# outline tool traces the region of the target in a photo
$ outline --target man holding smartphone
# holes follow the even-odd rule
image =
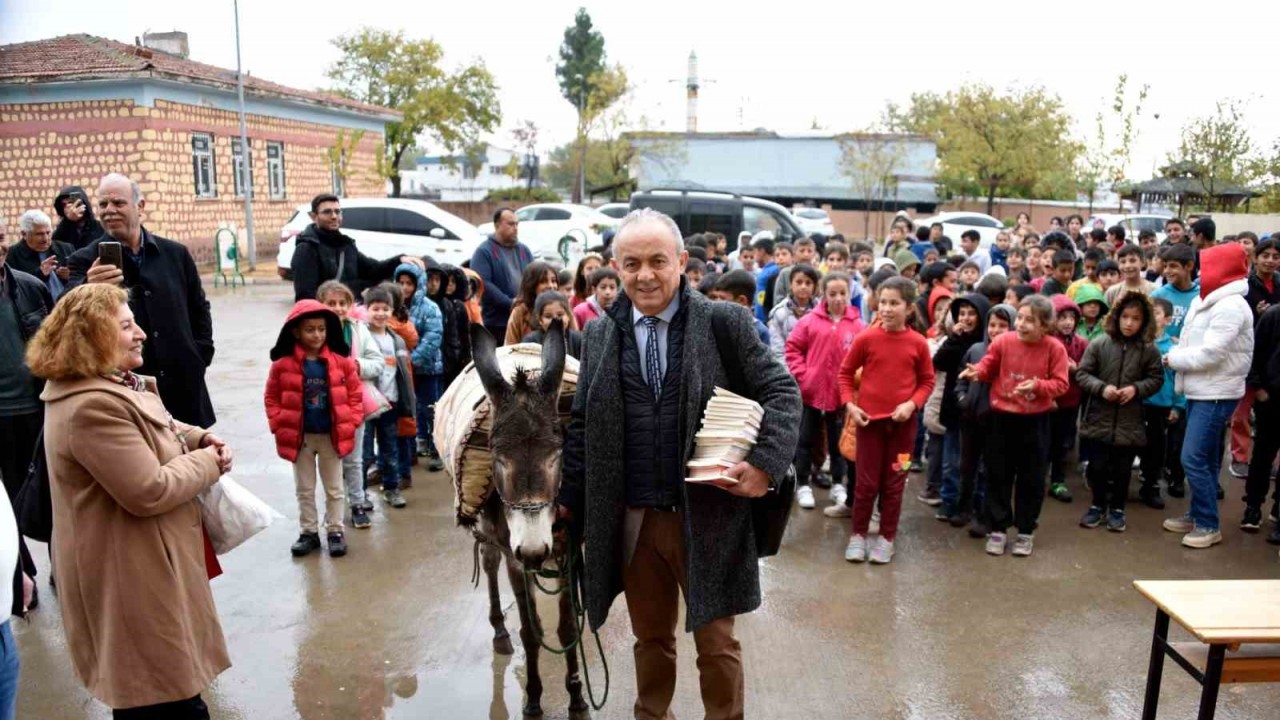
[[[185,423],[207,428],[216,422],[205,381],[205,371],[214,357],[211,314],[196,265],[185,245],[153,234],[141,225],[146,206],[138,185],[125,176],[113,173],[103,177],[96,194],[97,211],[107,233],[73,254],[69,260],[70,271],[69,288],[85,282],[120,284],[131,290],[129,303],[138,324],[148,336],[143,353],[144,364],[137,372],[155,377],[161,399],[174,418]]]
[[[65,291],[70,272],[66,262],[75,249],[67,243],[52,240],[52,222],[48,215],[41,210],[31,209],[22,214],[19,221],[20,241],[11,247],[8,262],[12,268],[29,274],[45,283],[54,301]]]

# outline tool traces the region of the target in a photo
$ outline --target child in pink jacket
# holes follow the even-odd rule
[[[845,417],[836,380],[838,370],[855,337],[864,327],[859,310],[849,304],[850,280],[846,273],[831,272],[821,282],[821,302],[798,322],[786,341],[785,356],[788,367],[800,386],[804,407],[795,462],[797,481],[797,501],[801,508],[812,509],[816,504],[809,480],[812,470],[811,449],[820,428],[825,426],[833,485],[831,495],[832,505],[843,505],[852,486],[853,468],[841,455],[838,447]]]

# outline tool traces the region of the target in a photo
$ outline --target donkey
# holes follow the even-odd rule
[[[538,666],[542,628],[526,582],[525,568],[536,570],[557,549],[553,531],[556,498],[559,490],[563,433],[558,408],[566,355],[565,332],[559,320],[554,321],[543,342],[541,375],[535,382],[521,372],[509,383],[497,362],[495,339],[478,323],[470,327],[474,365],[490,402],[490,449],[493,456],[493,491],[481,509],[479,521],[473,531],[482,559],[490,600],[489,620],[494,630],[493,648],[498,654],[513,654],[514,650],[501,611],[497,571],[504,557],[509,581],[515,595],[521,623],[520,637],[527,657],[526,702],[522,711],[525,717],[541,717],[542,682]],[[566,685],[571,701],[571,718],[588,717],[575,652],[565,653]],[[568,591],[559,592],[559,646],[566,647],[575,639],[575,620]]]

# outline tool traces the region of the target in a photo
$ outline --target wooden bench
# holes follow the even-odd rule
[[[1155,720],[1165,657],[1172,659],[1202,686],[1198,719],[1213,720],[1220,683],[1280,682],[1280,580],[1141,581],[1134,581],[1135,588],[1157,606],[1156,617],[1142,719]],[[1167,637],[1171,617],[1200,641],[1170,643]]]

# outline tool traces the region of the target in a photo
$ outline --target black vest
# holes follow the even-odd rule
[[[685,476],[680,428],[683,342],[687,304],[682,304],[671,322],[667,335],[667,364],[660,397],[656,402],[641,370],[641,358],[635,336],[634,325],[622,330],[621,375],[624,404],[625,465],[627,502],[630,507],[657,507],[678,506],[682,504],[682,485]]]

